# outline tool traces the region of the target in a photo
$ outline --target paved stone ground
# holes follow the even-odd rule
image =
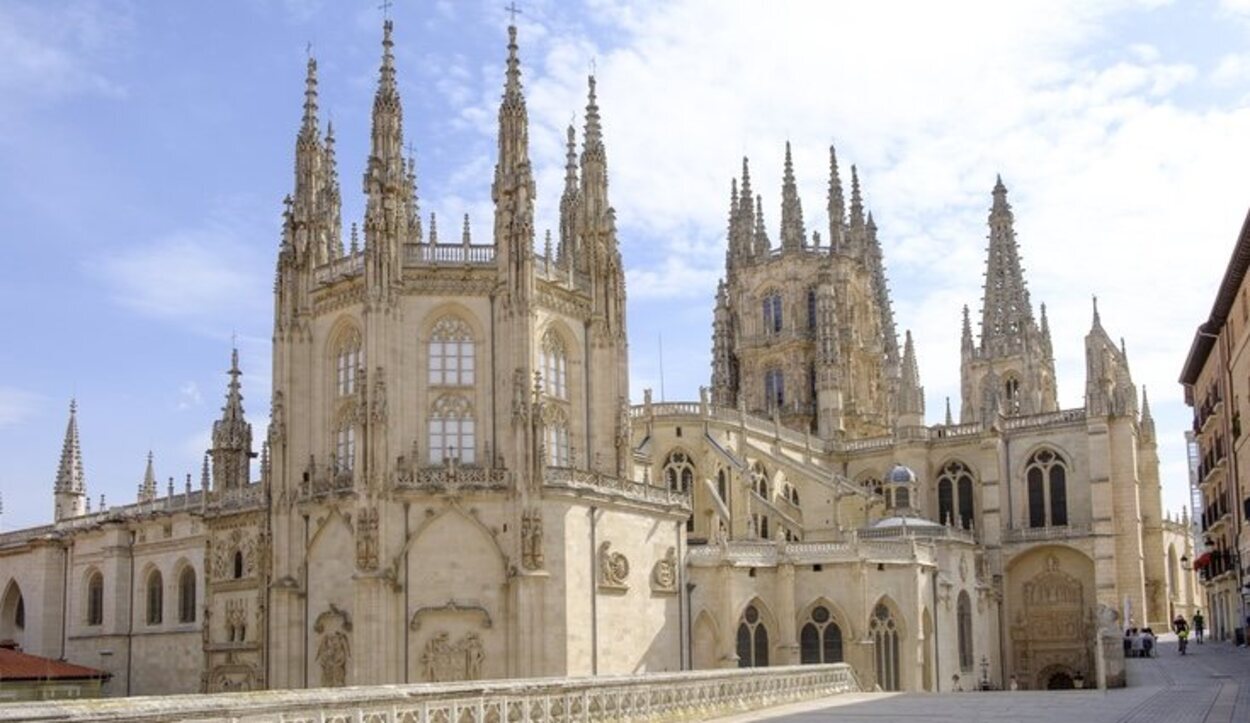
[[[1189,644],[1189,655],[1179,656],[1174,636],[1165,636],[1160,642],[1159,658],[1128,660],[1128,688],[1105,692],[1093,690],[1044,692],[1028,691],[983,693],[915,694],[868,693],[847,695],[730,718],[724,721],[770,720],[811,723],[817,721],[834,720],[849,723],[882,723],[886,721],[908,721],[940,723],[984,723],[1007,721],[1014,723],[1041,723],[1049,721],[1073,723],[1250,723],[1250,648],[1237,648],[1228,643]]]

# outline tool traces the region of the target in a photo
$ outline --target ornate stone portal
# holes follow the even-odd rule
[[[1043,689],[1058,686],[1067,687],[1075,677],[1089,678],[1092,671],[1089,645],[1091,638],[1083,595],[1083,585],[1075,578],[1062,571],[1057,557],[1051,553],[1046,560],[1046,568],[1023,586],[1023,606],[1017,609],[1011,633],[1015,655],[1015,671],[1019,680],[1033,680],[1032,688]]]

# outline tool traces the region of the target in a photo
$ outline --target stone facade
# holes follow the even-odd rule
[[[773,249],[747,167],[733,184],[725,277],[716,294],[711,385],[697,402],[629,405],[624,279],[594,77],[590,77],[581,149],[570,126],[558,241],[535,253],[534,186],[515,28],[510,28],[492,195],[496,211],[488,243],[475,244],[466,220],[459,242],[439,241],[433,216],[423,225],[412,158],[406,158],[390,22],[386,23],[365,179],[366,215],[344,235],[333,129],[319,126],[316,61],[309,59],[292,194],[286,200],[276,269],[270,422],[256,453],[236,354],[198,489],[160,490],[150,460],[135,505],[90,509],[73,405],[55,485],[53,524],[0,535],[0,634],[41,655],[63,657],[110,671],[109,695],[300,688],[848,662],[864,688],[950,690],[1008,682],[1039,688],[1095,675],[1098,635],[1120,611],[1160,626],[1189,589],[1167,565],[1184,536],[1161,517],[1153,423],[1131,380],[1126,356],[1095,319],[1086,341],[1089,375],[1085,408],[1058,410],[1047,316],[1034,321],[1002,182],[993,191],[988,279],[978,346],[965,308],[961,420],[926,427],[917,351],[908,332],[899,346],[876,226],[853,167],[848,211],[831,149],[828,244],[806,230],[787,146],[779,247]]]

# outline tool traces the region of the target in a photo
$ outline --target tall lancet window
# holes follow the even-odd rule
[[[463,464],[474,464],[476,460],[476,445],[475,422],[471,403],[463,396],[450,394],[441,396],[434,402],[429,420],[429,459],[431,464],[441,464],[448,460],[456,460]]]
[[[775,291],[770,291],[763,298],[762,303],[763,317],[763,330],[765,334],[775,334],[781,332],[783,325],[782,300],[780,293]]]
[[[335,347],[334,355],[335,361],[335,388],[338,395],[343,396],[355,393],[357,370],[363,364],[361,339],[359,332],[351,329],[341,335]]]
[[[785,402],[784,383],[784,377],[783,372],[779,369],[772,369],[765,372],[765,394],[766,408],[770,410],[783,408]]]
[[[568,418],[564,410],[556,406],[548,407],[546,423],[548,465],[555,467],[571,467],[571,461]]]
[[[687,494],[692,490],[695,476],[695,469],[689,455],[684,450],[675,450],[668,455],[663,468],[663,477],[669,490],[676,493]]]
[[[1063,457],[1047,448],[1036,452],[1030,457],[1026,465],[1026,478],[1029,527],[1064,526],[1068,524],[1066,480],[1067,476],[1067,464]]]
[[[1021,411],[1021,392],[1019,379],[1014,376],[1008,376],[1004,383],[1004,411],[1008,414],[1019,414]]]
[[[973,481],[971,471],[963,462],[951,461],[944,466],[938,481],[938,522],[942,524],[950,524],[969,530],[973,525],[974,512]]]
[[[555,398],[563,400],[568,400],[567,375],[567,354],[565,346],[560,336],[554,330],[549,330],[543,335],[541,357],[544,383],[546,393]]]
[[[429,384],[436,386],[470,386],[474,384],[475,376],[475,343],[472,331],[466,323],[455,317],[449,316],[441,319],[434,325],[429,344]]]
[[[356,439],[354,424],[349,415],[345,415],[345,417],[339,424],[335,431],[334,446],[334,470],[336,474],[350,474],[354,468]]]

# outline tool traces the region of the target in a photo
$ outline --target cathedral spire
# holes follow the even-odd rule
[[[950,401],[950,397],[948,395],[945,399],[945,426],[952,426],[954,422],[953,423],[953,418]]]
[[[586,107],[581,164],[582,179],[581,190],[581,202],[585,208],[587,219],[594,223],[604,221],[609,207],[607,197],[608,184],[606,162],[606,151],[603,143],[602,132],[596,89],[596,78],[591,74],[588,78],[588,98]]]
[[[566,149],[565,182],[560,204],[559,240],[557,256],[558,265],[563,269],[572,264],[576,249],[576,223],[578,196],[578,161],[576,149],[576,137],[574,125],[570,123],[566,131]],[[579,254],[577,260],[584,263],[585,260]]]
[[[306,140],[314,144],[319,140],[317,61],[310,55],[307,61],[306,72],[306,81],[304,109],[300,133],[301,142]]]
[[[1091,329],[1096,330],[1101,330],[1102,328],[1101,320],[1098,305],[1098,300],[1096,295],[1092,295],[1092,322]]]
[[[86,511],[86,484],[76,416],[77,409],[76,400],[71,398],[69,415],[60,460],[54,485],[54,519],[58,520],[83,515]]]
[[[829,149],[830,163],[830,171],[827,210],[829,219],[830,247],[831,251],[836,253],[842,251],[844,242],[844,229],[846,212],[835,147],[831,144]]]
[[[784,170],[783,174],[781,220],[780,235],[781,247],[783,251],[793,251],[802,249],[806,236],[802,215],[801,202],[799,198],[794,174],[790,142],[788,140],[785,145]]]
[[[324,190],[324,201],[322,205],[328,223],[326,249],[327,261],[343,256],[343,248],[341,209],[341,195],[336,156],[336,139],[332,121],[328,121],[324,142],[324,175],[326,183]]]
[[[755,212],[754,217],[755,221],[754,236],[754,252],[756,256],[762,259],[768,257],[771,249],[771,244],[767,235],[762,206],[762,196],[756,194],[755,201]]]
[[[754,237],[756,227],[755,198],[751,186],[749,167],[749,159],[744,155],[742,162],[742,181],[739,187],[739,197],[737,205],[738,213],[736,228],[737,234],[735,239],[731,239],[731,247],[735,256],[740,263],[754,257],[756,251]]]
[[[372,112],[371,145],[363,184],[366,197],[365,224],[366,280],[372,300],[392,299],[393,286],[401,279],[400,247],[408,238],[408,218],[403,209],[409,200],[403,196],[407,178],[403,153],[402,106],[397,88],[392,39],[393,23],[389,19],[384,22],[383,54]]]
[[[737,177],[731,179],[730,206],[728,217],[726,256],[726,268],[728,269],[734,266],[737,261],[737,252],[736,241],[738,237],[738,227],[739,205]]]
[[[1045,359],[1053,361],[1053,348],[1046,304],[1042,303],[1040,306],[1040,321],[1041,343]]]
[[[243,374],[239,369],[237,348],[233,348],[231,357],[230,380],[227,385],[226,400],[221,417],[213,423],[212,447],[209,451],[213,462],[213,491],[218,492],[247,485],[250,479],[249,468],[252,455],[252,434],[251,425],[245,421],[239,377]]]
[[[1156,436],[1155,423],[1151,411],[1147,393],[1147,389],[1144,384],[1142,387],[1141,400],[1140,421],[1139,426],[1141,439],[1146,442],[1154,443]]]
[[[981,342],[982,353],[991,358],[1001,357],[1024,351],[1026,331],[1035,328],[1029,296],[1025,283],[1013,226],[1013,214],[1006,198],[1007,190],[999,176],[993,190],[993,201],[989,216],[990,235],[984,291]]]
[[[143,479],[138,491],[138,502],[142,503],[153,501],[156,496],[156,481],[154,472],[153,455],[152,451],[148,451],[146,466]]]
[[[975,343],[973,337],[969,307],[965,304],[962,311],[961,353],[965,359],[969,358],[975,354]]]
[[[905,340],[898,397],[898,415],[901,426],[918,426],[923,424],[924,406],[923,388],[921,387],[917,361],[912,336],[909,329],[905,334]]]

